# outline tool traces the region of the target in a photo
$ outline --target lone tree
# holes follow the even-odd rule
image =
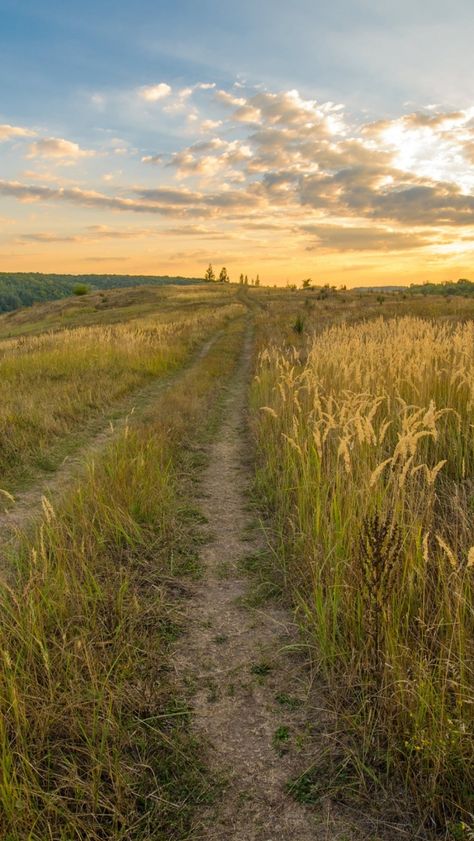
[[[255,281],[255,286],[259,287],[260,285],[260,281],[259,274],[257,274]]]
[[[240,274],[239,280],[239,284],[243,285],[244,283],[244,275],[242,274]]]
[[[209,263],[209,265],[205,273],[204,280],[208,282],[215,281],[215,276],[213,268],[211,263]]]
[[[225,267],[223,267],[220,272],[219,277],[219,282],[230,282],[230,278]]]
[[[302,281],[302,287],[303,289],[307,289],[311,288],[311,278],[307,278]]]

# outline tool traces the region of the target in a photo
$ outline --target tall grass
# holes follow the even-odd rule
[[[388,773],[397,770],[423,814],[441,822],[468,816],[473,810],[474,773],[473,696],[474,461],[473,434],[474,382],[474,324],[443,324],[412,318],[331,327],[296,350],[287,345],[269,346],[261,352],[252,396],[259,453],[258,487],[274,513],[283,574],[298,608],[299,617],[314,645],[315,656],[337,694],[343,688],[343,708],[363,755]]]
[[[112,404],[146,383],[179,367],[199,342],[241,311],[238,303],[218,308],[209,307],[191,315],[181,315],[177,307],[173,319],[162,322],[156,317],[148,317],[112,326],[83,327],[32,337],[0,341],[0,377],[2,385],[2,398],[0,406],[0,487],[10,489],[15,481],[30,469],[45,464],[53,447],[92,418],[101,414]]]
[[[176,576],[196,572],[196,548],[185,477],[193,455],[186,445],[208,431],[216,415],[219,393],[233,368],[241,341],[241,325],[234,322],[207,355],[188,370],[133,429],[125,429],[98,460],[90,463],[87,475],[55,511],[45,499],[43,517],[33,538],[25,539],[20,553],[15,586],[0,588],[0,837],[13,841],[68,841],[90,839],[177,839],[187,836],[193,805],[207,794],[208,781],[204,779],[197,748],[187,730],[188,712],[175,687],[168,659],[170,641],[177,632],[179,617],[173,585]]]

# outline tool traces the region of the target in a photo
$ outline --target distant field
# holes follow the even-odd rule
[[[14,310],[41,301],[48,301],[66,297],[76,293],[83,293],[88,290],[123,288],[131,288],[143,285],[160,286],[172,284],[177,285],[191,285],[203,282],[198,278],[158,276],[100,275],[95,274],[79,275],[67,275],[32,273],[12,273],[0,272],[0,313]]]
[[[152,380],[173,371],[182,364],[195,346],[242,309],[227,288],[211,296],[205,286],[201,293],[188,286],[177,294],[175,286],[157,289],[119,290],[39,305],[0,318],[0,376],[2,384],[2,398],[0,409],[0,487],[11,491],[17,482],[26,480],[29,471],[39,468],[51,470],[75,445],[74,433],[80,437],[89,421],[102,416],[113,404]]]

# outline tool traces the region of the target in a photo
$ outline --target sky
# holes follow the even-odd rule
[[[0,271],[43,271],[63,273],[173,274],[202,276],[209,262],[227,268],[232,280],[259,273],[262,283],[283,285],[311,277],[314,283],[352,286],[419,282],[474,277],[474,3],[470,0],[291,0],[242,0],[238,3],[197,0],[126,0],[0,0]]]

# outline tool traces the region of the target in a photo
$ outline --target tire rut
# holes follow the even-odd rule
[[[172,386],[189,369],[199,364],[222,334],[223,330],[217,330],[197,351],[185,365],[169,375],[154,380],[149,384],[129,395],[119,403],[109,409],[105,417],[101,421],[98,429],[85,444],[79,446],[71,456],[66,457],[53,474],[38,473],[33,484],[26,490],[14,495],[14,503],[5,510],[0,512],[0,576],[9,579],[11,572],[11,563],[9,559],[14,551],[19,533],[28,529],[40,515],[44,496],[53,502],[71,486],[81,475],[90,459],[97,455],[117,436],[127,423],[132,423],[143,417],[156,400]],[[6,499],[0,498],[0,504],[4,503]]]

